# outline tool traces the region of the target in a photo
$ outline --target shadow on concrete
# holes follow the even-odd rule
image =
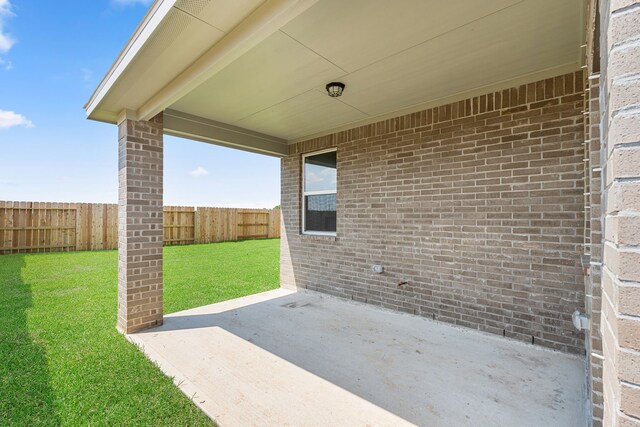
[[[22,277],[22,270],[25,265],[25,256],[20,254],[0,256],[0,424],[5,425],[60,425],[55,411],[54,394],[49,382],[49,372],[44,347],[39,340],[37,333],[29,329],[27,310],[32,307],[32,292],[30,284],[25,282]]]
[[[579,359],[506,339],[430,321],[416,316],[403,315],[340,300],[313,292],[298,292],[236,307],[213,305],[167,316],[164,325],[149,331],[150,335],[161,337],[164,331],[197,330],[204,328],[220,328],[417,425],[508,425],[519,420],[528,425],[579,425],[582,417],[582,363]],[[198,352],[197,346],[184,349],[188,352]],[[199,340],[208,338],[205,333],[197,335]],[[212,369],[217,365],[212,359]]]

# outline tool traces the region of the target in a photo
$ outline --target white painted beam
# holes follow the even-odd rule
[[[164,134],[181,137],[256,153],[279,157],[288,156],[288,144],[286,140],[238,127],[169,109],[164,111]]]

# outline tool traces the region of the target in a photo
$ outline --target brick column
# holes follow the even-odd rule
[[[300,232],[301,178],[301,160],[300,156],[289,156],[281,159],[281,222],[280,245],[280,286],[287,289],[296,289],[297,286],[295,278],[295,274],[289,239],[295,239]]]
[[[163,212],[163,124],[162,113],[148,121],[135,121],[124,117],[118,125],[119,137],[119,199],[118,236],[119,240],[118,269],[118,329],[124,333],[130,333],[161,324],[163,320],[162,279]]]
[[[603,367],[604,426],[640,426],[640,0],[611,0],[601,1],[602,33],[601,53],[602,61],[601,96],[604,181],[605,222],[604,227],[604,251],[602,273],[602,314],[601,327],[604,360]]]

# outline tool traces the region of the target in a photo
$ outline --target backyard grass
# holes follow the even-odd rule
[[[115,329],[117,296],[117,251],[111,251],[0,255],[0,425],[48,425],[211,425],[209,421],[185,395]],[[169,247],[164,248],[164,312],[169,313],[276,288],[279,281],[279,239]]]

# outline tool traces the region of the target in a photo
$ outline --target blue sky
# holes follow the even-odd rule
[[[104,202],[117,203],[117,130],[115,126],[86,120],[83,106],[144,15],[151,0],[0,0],[0,200]],[[165,137],[165,204],[240,207],[272,207],[279,204],[279,159],[172,137]]]

